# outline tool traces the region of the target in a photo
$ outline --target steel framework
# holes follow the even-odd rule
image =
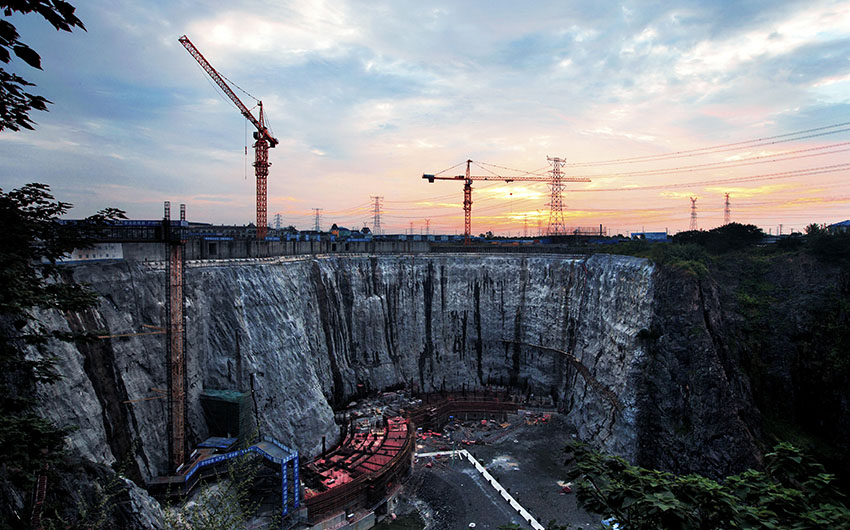
[[[373,202],[373,229],[372,231],[374,235],[381,235],[382,231],[381,226],[381,201],[383,200],[383,196],[370,196]]]
[[[173,471],[185,463],[186,450],[185,433],[186,401],[185,397],[186,377],[185,347],[184,274],[185,259],[183,233],[181,228],[172,228],[170,202],[164,201],[163,238],[168,250],[168,258],[166,262],[166,354],[168,385],[168,419],[169,461]],[[185,205],[180,205],[181,222],[185,220]]]
[[[322,208],[313,208],[315,216],[314,221],[314,229],[317,233],[320,232],[320,228],[321,224],[320,224]]]
[[[523,182],[553,182],[554,174],[550,177],[538,176],[521,176],[511,177],[496,175],[487,175],[481,176],[475,175],[471,175],[471,168],[472,160],[466,160],[466,175],[448,176],[440,176],[432,174],[423,174],[422,178],[428,180],[431,184],[436,180],[443,180],[464,181],[464,200],[463,204],[464,212],[464,243],[469,244],[471,229],[472,195],[472,181],[501,181],[509,183],[514,181]],[[568,182],[590,182],[591,180],[586,177],[564,177],[560,170],[559,165],[557,178],[560,185],[560,190],[563,191],[563,183]],[[563,166],[563,160],[560,165]]]
[[[563,191],[565,187],[561,170],[565,163],[564,159],[557,157],[547,157],[547,159],[553,167],[550,173],[551,177],[549,184],[551,194],[549,203],[550,209],[549,223],[547,229],[548,235],[564,235],[566,231],[563,214]]]
[[[691,206],[690,223],[689,230],[693,231],[697,230],[697,208],[696,204],[698,197],[689,197],[692,204]]]
[[[730,224],[731,220],[731,213],[730,194],[725,192],[725,197],[724,220],[724,225]]]

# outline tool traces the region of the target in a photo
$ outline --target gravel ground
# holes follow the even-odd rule
[[[417,452],[441,451],[451,447],[465,448],[475,455],[514,497],[545,526],[550,521],[589,528],[599,523],[600,517],[589,514],[577,506],[575,494],[562,494],[559,482],[564,480],[564,455],[562,449],[572,433],[564,418],[552,413],[550,421],[527,425],[523,417],[513,415],[508,417],[509,427],[503,429],[491,424],[489,430],[482,429],[480,422],[468,421],[453,430],[451,425],[443,432],[444,436],[418,441]],[[426,459],[420,459],[406,488],[410,508],[418,511],[425,521],[429,530],[466,529],[474,521],[476,529],[495,529],[510,522],[523,523],[517,513],[484,481],[471,464],[456,460],[452,466],[447,458],[434,462],[431,468],[426,467]],[[460,442],[465,439],[485,440],[489,444],[465,446]]]
[[[496,529],[505,524],[513,522],[517,523],[521,521],[519,517],[480,476],[470,463],[456,459],[453,466],[447,463],[436,463],[432,469],[421,467],[416,470],[412,479],[418,482],[413,494],[428,507],[421,515],[425,521],[428,529],[467,529],[470,523],[475,523],[475,529]]]

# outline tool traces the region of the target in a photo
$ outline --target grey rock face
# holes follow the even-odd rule
[[[316,257],[292,258],[260,263],[196,263],[186,270],[188,394],[188,438],[194,443],[208,435],[198,397],[203,390],[238,387],[237,336],[245,389],[253,388],[261,431],[312,455],[320,448],[322,435],[332,442],[338,434],[332,411],[359,393],[406,383],[425,391],[507,385],[538,395],[550,395],[567,413],[581,436],[600,448],[635,460],[648,452],[639,450],[642,432],[648,429],[641,407],[658,407],[646,399],[648,343],[640,334],[658,324],[679,327],[683,323],[659,321],[655,269],[646,259],[595,254],[591,258],[538,255],[424,255]],[[153,396],[166,385],[164,336],[155,334],[105,340],[86,347],[61,346],[61,369],[66,379],[42,391],[43,409],[58,423],[79,425],[69,440],[82,456],[102,463],[129,456],[138,466],[137,479],[148,479],[166,471],[167,448],[166,401],[160,398],[128,403],[122,402]],[[111,334],[145,331],[164,325],[164,271],[133,262],[74,266],[74,280],[89,283],[104,296],[97,310],[77,316],[43,315],[59,327],[108,330]],[[726,384],[718,374],[706,373],[707,385]],[[736,425],[726,425],[722,436],[737,437]]]
[[[341,405],[359,392],[408,383],[424,390],[472,388],[493,384],[514,385],[531,393],[550,395],[569,411],[582,436],[613,452],[635,456],[635,387],[644,355],[637,333],[648,326],[652,311],[653,266],[641,259],[599,255],[592,258],[412,255],[408,256],[302,258],[262,264],[207,264],[188,267],[186,278],[189,425],[192,442],[207,435],[198,398],[203,388],[237,388],[236,340],[239,335],[245,389],[253,383],[262,433],[284,440],[308,454],[318,450],[322,436],[336,437],[332,406]],[[162,399],[120,403],[157,395],[152,388],[165,388],[164,336],[155,334],[105,340],[84,348],[63,344],[60,359],[65,380],[42,391],[44,410],[58,423],[79,425],[70,440],[83,456],[102,463],[131,454],[145,480],[166,470],[166,402]],[[60,327],[105,329],[111,334],[146,331],[164,325],[164,272],[131,262],[73,267],[74,280],[89,283],[104,296],[98,310],[66,319],[58,314],[44,315]],[[602,385],[616,393],[624,407],[620,413],[578,373],[561,354],[535,345],[572,353]]]

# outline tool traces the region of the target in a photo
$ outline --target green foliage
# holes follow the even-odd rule
[[[50,101],[41,96],[28,93],[26,88],[34,85],[17,75],[0,68],[0,131],[7,129],[18,132],[21,128],[33,130],[34,123],[28,114],[32,109],[46,111]],[[24,14],[37,13],[58,30],[70,32],[76,27],[86,30],[83,23],[74,13],[75,9],[72,5],[62,0],[23,0],[11,1],[5,0],[0,3],[4,16],[10,16],[16,12]],[[41,59],[38,53],[21,40],[15,26],[5,19],[0,19],[0,62],[9,63],[14,55],[33,68],[41,69]]]
[[[708,231],[692,231],[682,232],[673,236],[673,243],[678,244],[693,244],[702,246],[712,253],[724,253],[747,248],[759,243],[764,237],[764,233],[757,227],[753,225],[745,225],[737,223],[730,223]]]
[[[615,253],[647,258],[658,264],[683,270],[697,277],[705,277],[708,273],[708,268],[712,261],[712,257],[703,246],[696,244],[653,243],[642,240],[635,240],[612,245],[606,249]]]
[[[123,217],[123,211],[105,210],[74,227],[58,223],[58,217],[70,209],[70,204],[54,200],[46,185],[30,184],[7,193],[0,189],[0,224],[4,228],[0,233],[0,443],[5,449],[0,455],[0,465],[5,465],[17,482],[27,486],[34,478],[35,471],[43,460],[40,450],[49,449],[47,461],[57,454],[66,431],[56,428],[33,412],[32,407],[37,383],[51,383],[59,378],[50,346],[52,341],[88,340],[90,336],[51,329],[34,317],[34,309],[53,309],[64,311],[79,311],[92,306],[96,300],[96,296],[83,286],[64,281],[58,260],[75,248],[81,248],[91,244],[96,231],[115,218]]]
[[[806,235],[806,250],[811,254],[824,261],[841,264],[845,266],[850,266],[850,232],[831,234],[824,231],[820,231]]]
[[[812,223],[807,225],[804,231],[807,235],[811,236],[815,236],[820,234],[824,232],[821,226],[816,223]]]
[[[257,482],[263,466],[257,457],[251,454],[228,461],[227,473],[217,478],[216,483],[203,486],[200,492],[191,501],[167,511],[164,523],[167,530],[229,530],[237,528],[248,528],[250,520],[259,512],[260,502],[256,500],[257,496],[252,491],[253,486]],[[279,526],[280,514],[278,510],[271,518],[267,528],[275,528]]]
[[[115,521],[120,519],[119,506],[127,497],[127,486],[123,478],[118,473],[112,473],[107,476],[98,476],[92,483],[88,498],[79,491],[80,496],[72,507],[65,504],[50,507],[50,511],[46,509],[42,522],[44,530],[90,530],[111,529],[116,527]]]
[[[566,446],[569,468],[568,477],[576,483],[579,502],[590,511],[614,517],[624,530],[665,529],[675,530],[776,529],[803,530],[850,528],[850,511],[835,484],[835,477],[825,472],[823,467],[786,442],[777,445],[772,453],[765,455],[766,471],[750,470],[719,482],[694,474],[684,476],[632,466],[621,458],[600,454],[579,442],[572,442]]]

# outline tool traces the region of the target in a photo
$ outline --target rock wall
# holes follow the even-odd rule
[[[198,397],[203,389],[237,388],[237,336],[245,388],[253,388],[261,431],[309,453],[317,452],[323,435],[332,441],[338,434],[332,410],[360,392],[407,384],[427,391],[502,384],[553,397],[566,411],[581,437],[604,449],[638,461],[669,463],[684,441],[694,444],[688,469],[718,471],[741,459],[717,461],[700,457],[700,448],[720,437],[725,447],[747,439],[746,429],[736,422],[720,422],[689,437],[659,422],[665,410],[681,410],[682,379],[692,389],[726,388],[732,383],[709,364],[695,372],[681,371],[672,384],[664,366],[688,356],[677,333],[682,326],[704,328],[708,323],[698,311],[670,320],[671,309],[657,300],[657,270],[645,259],[595,254],[591,256],[426,255],[283,258],[275,262],[247,263],[201,262],[186,270],[189,430],[190,443],[208,435]],[[78,425],[70,440],[81,455],[96,462],[133,461],[137,479],[145,480],[166,471],[166,400],[127,401],[153,397],[166,385],[164,338],[160,333],[97,341],[85,346],[59,345],[60,368],[66,379],[42,391],[43,410],[60,425]],[[150,332],[164,325],[164,270],[141,263],[122,262],[69,266],[68,275],[90,285],[104,296],[97,310],[78,315],[44,314],[53,326],[103,330],[111,334]],[[659,441],[658,450],[650,451],[655,436],[671,437],[679,442]],[[709,344],[698,355],[711,354],[713,346]],[[711,393],[693,395],[711,399]]]

